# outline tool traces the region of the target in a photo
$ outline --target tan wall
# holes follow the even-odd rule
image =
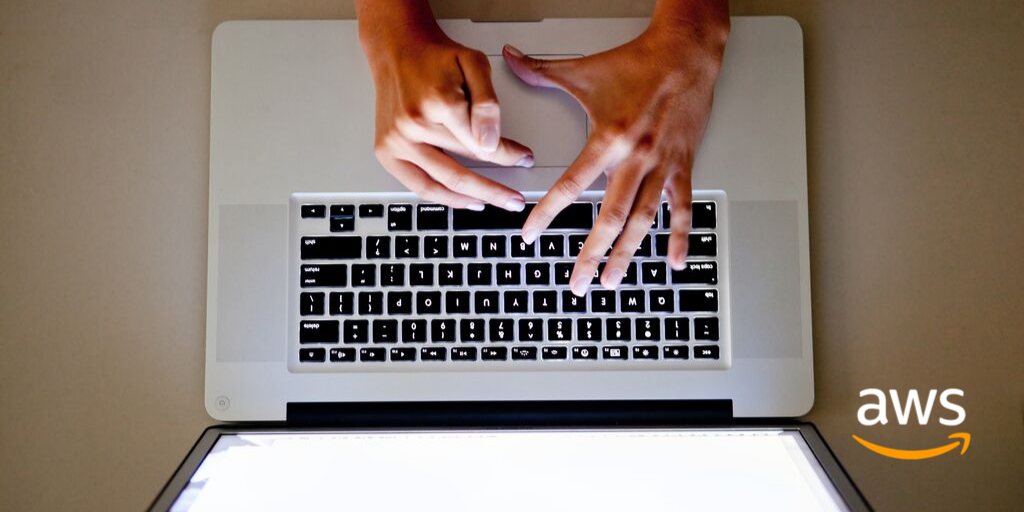
[[[785,14],[795,17],[805,29],[817,403],[810,416],[878,510],[1019,510],[1024,498],[1024,271],[1024,94],[1024,3],[1018,1],[733,1],[733,14]],[[0,395],[0,510],[137,510],[147,505],[209,420],[202,407],[210,33],[217,22],[228,19],[353,17],[353,7],[345,0],[102,1],[7,0],[0,3]],[[961,427],[861,427],[856,421],[859,389],[964,389],[967,420]],[[531,2],[435,2],[440,16],[486,19],[646,15],[653,2],[577,0]],[[969,451],[918,462],[895,461],[870,453],[850,439],[854,433],[891,447],[924,448],[939,445],[955,430],[974,435]]]

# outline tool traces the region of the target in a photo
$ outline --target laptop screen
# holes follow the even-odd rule
[[[425,510],[465,511],[582,510],[594,511],[763,510],[847,510],[843,501],[799,432],[780,429],[690,429],[682,430],[514,430],[313,433],[253,433],[221,435],[170,510],[179,511],[268,510]]]

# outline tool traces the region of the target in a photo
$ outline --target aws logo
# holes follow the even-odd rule
[[[920,450],[905,450],[885,447],[867,441],[855,435],[851,437],[870,450],[888,457],[906,460],[919,460],[938,456],[953,450],[962,443],[961,455],[966,451],[970,442],[970,433],[954,433],[947,438],[960,440],[935,448]],[[909,390],[906,401],[902,403],[897,390],[889,390],[896,418],[900,425],[908,425],[912,411],[917,415],[918,424],[927,425],[930,419],[938,390],[930,390],[926,402],[923,406],[917,390]],[[876,398],[876,402],[863,404],[858,411],[858,421],[865,426],[888,423],[887,413],[888,409],[886,396],[881,389],[866,389],[860,392],[860,397],[871,396]],[[956,426],[962,424],[967,414],[963,407],[950,401],[950,396],[964,397],[964,391],[957,389],[947,389],[941,393],[939,400],[942,407],[956,415],[951,420],[941,416],[938,421],[945,426]],[[869,419],[868,415],[873,412],[874,416]]]

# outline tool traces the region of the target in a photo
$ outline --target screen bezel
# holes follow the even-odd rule
[[[164,511],[169,509],[186,486],[193,475],[221,436],[225,435],[263,433],[411,432],[447,432],[499,430],[571,430],[575,431],[596,430],[709,430],[785,430],[799,433],[846,504],[852,511],[871,511],[871,507],[850,478],[814,425],[810,423],[723,424],[640,427],[636,426],[572,427],[524,427],[508,426],[504,427],[428,428],[341,428],[291,427],[279,425],[251,426],[220,425],[208,427],[196,442],[149,508],[150,511]]]

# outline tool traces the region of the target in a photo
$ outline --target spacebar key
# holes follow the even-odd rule
[[[465,209],[454,209],[452,219],[453,231],[490,230],[518,230],[522,228],[526,220],[536,203],[527,203],[523,212],[513,212],[492,206],[487,204],[482,212],[477,212]],[[550,229],[591,229],[593,225],[593,203],[573,203],[560,212],[550,224]]]
[[[318,237],[301,237],[301,260],[318,259],[357,259],[361,257],[362,251],[362,239],[358,236],[322,236]]]

